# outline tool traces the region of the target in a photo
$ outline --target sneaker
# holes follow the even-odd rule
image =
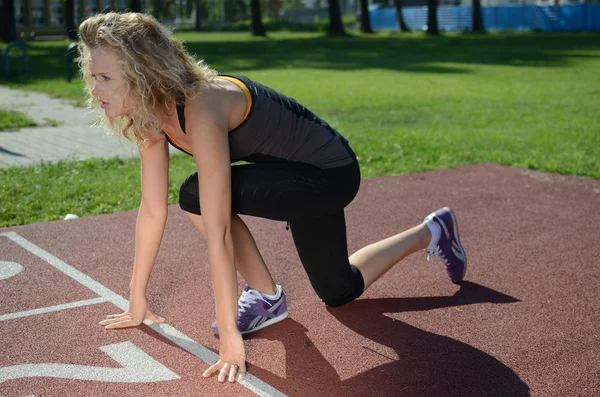
[[[428,223],[430,228],[437,229],[438,233],[432,233],[434,236],[429,246],[425,251],[429,254],[427,259],[429,260],[432,255],[440,259],[445,263],[448,276],[453,283],[457,284],[461,283],[466,273],[467,265],[466,254],[460,242],[456,217],[452,210],[448,207],[444,207],[431,214],[425,218],[425,222]],[[436,234],[440,236],[435,242]]]
[[[286,296],[280,285],[277,285],[278,299],[270,299],[266,297],[258,291],[246,285],[238,301],[238,317],[237,321],[238,327],[242,335],[254,332],[281,321],[288,317]],[[214,334],[218,334],[218,326],[216,321],[211,326],[211,330]]]

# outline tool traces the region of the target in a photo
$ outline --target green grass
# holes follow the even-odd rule
[[[0,187],[3,195],[0,210],[0,226],[19,225],[65,218],[65,214],[72,213],[80,216],[109,213],[137,208],[141,199],[139,185],[139,159],[135,158],[128,159],[114,158],[112,159],[92,159],[68,162],[48,163],[27,167],[14,167],[0,170]],[[188,156],[179,155],[172,158],[170,169],[171,178],[169,196],[169,202],[176,202],[181,181],[190,174],[193,164]]]
[[[21,112],[9,110],[0,109],[0,132],[11,131],[15,131],[22,127],[31,127],[36,125],[36,123],[28,118],[26,115]]]
[[[266,39],[250,37],[247,33],[202,33],[182,32],[177,35],[185,41],[189,50],[223,72],[244,74],[292,96],[321,116],[346,136],[359,156],[364,178],[488,162],[566,174],[600,178],[600,34],[530,34],[450,35],[434,39],[420,34],[383,34],[330,39],[313,32],[274,32]],[[0,183],[5,193],[1,226],[61,218],[67,212],[79,211],[80,215],[133,209],[139,204],[137,159],[77,162],[0,171]],[[76,81],[68,85],[64,80],[64,61],[60,55],[67,43],[30,43],[33,70],[30,78],[0,77],[0,83],[23,89],[43,91],[66,98],[81,100],[81,84]],[[189,159],[176,157],[171,178],[175,186],[195,167]],[[79,178],[74,181],[85,197],[70,194],[76,188],[64,182],[75,169]],[[170,202],[177,201],[173,190]],[[21,188],[9,188],[18,182]]]

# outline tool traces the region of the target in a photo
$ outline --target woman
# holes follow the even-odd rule
[[[217,372],[219,382],[232,381],[246,372],[242,334],[255,331],[288,317],[286,299],[281,287],[274,282],[247,227],[238,214],[243,214],[288,222],[301,261],[317,294],[329,306],[339,306],[358,298],[366,288],[407,255],[423,249],[444,261],[450,278],[455,283],[462,281],[466,270],[466,259],[459,239],[455,215],[446,207],[428,216],[423,223],[404,232],[363,248],[348,258],[344,209],[355,197],[361,181],[357,158],[346,140],[337,131],[294,100],[243,76],[224,76],[191,57],[171,33],[150,16],[133,13],[109,13],[88,18],[79,27],[81,68],[88,90],[90,107],[104,109],[103,120],[109,129],[138,144],[141,160],[141,184],[142,196],[136,227],[135,252],[128,312],[110,316],[100,324],[110,329],[137,326],[144,320],[164,321],[149,311],[146,295],[146,288],[162,237],[167,216],[169,144],[193,156],[198,170],[183,183],[180,192],[180,205],[195,226],[207,239],[209,262],[216,304],[216,322],[211,329],[220,336],[220,360],[205,371],[204,377]],[[238,300],[236,269],[248,284]],[[244,160],[250,164],[231,166],[233,161]]]

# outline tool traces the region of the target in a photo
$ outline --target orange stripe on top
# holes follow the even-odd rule
[[[250,112],[252,105],[252,97],[249,90],[243,82],[235,78],[227,76],[217,76],[217,78],[224,79],[229,81],[233,83],[237,86],[244,92],[247,102],[247,106],[246,111],[240,125],[245,121]],[[190,155],[192,155],[192,153],[181,145],[166,131],[164,131],[167,138],[172,144],[181,150]]]
[[[243,82],[235,78],[227,76],[216,76],[219,78],[227,80],[233,83],[239,87],[244,93],[246,97],[247,102],[247,106],[245,114],[241,122],[240,121],[240,125],[245,121],[250,112],[252,105],[252,97],[250,92],[246,86]]]
[[[186,153],[190,155],[192,155],[192,153],[186,149],[175,140],[167,131],[162,131],[164,132],[166,136],[168,141],[173,145]]]

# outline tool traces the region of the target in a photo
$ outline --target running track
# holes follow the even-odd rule
[[[350,251],[414,225],[436,208],[449,204],[458,216],[462,240],[469,258],[468,280],[461,288],[450,283],[440,262],[427,262],[425,253],[414,254],[398,265],[356,301],[341,308],[325,308],[311,289],[283,223],[245,217],[274,275],[287,291],[291,318],[253,335],[246,343],[250,375],[243,384],[218,384],[215,378],[203,379],[200,374],[215,357],[219,341],[208,331],[214,315],[205,244],[176,206],[171,207],[166,233],[150,286],[152,311],[166,318],[168,323],[108,332],[96,324],[107,314],[126,309],[136,212],[129,212],[0,229],[0,395],[4,397],[49,396],[342,396],[600,396],[600,247],[600,181],[537,172],[494,165],[481,165],[363,181],[358,197],[347,209]]]

